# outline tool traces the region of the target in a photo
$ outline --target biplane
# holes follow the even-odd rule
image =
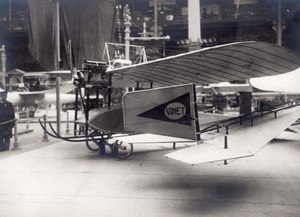
[[[147,133],[166,136],[174,141],[178,140],[185,141],[194,141],[196,145],[192,147],[176,151],[165,156],[194,165],[200,163],[222,161],[252,156],[270,141],[296,121],[300,116],[300,110],[296,103],[289,102],[270,108],[263,108],[245,113],[234,117],[228,117],[207,112],[197,112],[196,85],[204,85],[227,81],[239,81],[257,77],[272,76],[279,76],[300,68],[300,58],[293,51],[265,42],[237,42],[193,51],[186,53],[155,60],[118,68],[107,68],[104,63],[99,63],[95,70],[95,65],[84,72],[85,76],[81,76],[75,84],[80,89],[85,86],[87,97],[79,95],[84,101],[93,92],[101,93],[104,97],[104,107],[90,109],[88,100],[84,102],[85,114],[85,134],[66,137],[59,136],[50,124],[51,130],[47,131],[49,135],[69,141],[85,141],[90,149],[92,149],[90,143],[95,143],[98,147],[94,149],[104,153],[104,145],[110,145],[113,155],[124,159],[131,155],[137,134]],[[131,87],[135,91],[119,92],[113,91],[123,85],[125,87]],[[122,100],[115,104],[114,99],[118,92]]]

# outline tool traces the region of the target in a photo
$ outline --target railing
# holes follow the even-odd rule
[[[221,128],[225,128],[226,134],[230,133],[229,132],[229,126],[231,126],[239,123],[241,125],[246,121],[250,121],[252,127],[254,123],[254,119],[256,119],[272,113],[274,113],[274,117],[276,120],[277,116],[277,112],[299,106],[299,104],[292,104],[291,102],[287,102],[285,103],[279,104],[274,107],[278,107],[277,108],[273,108],[269,110],[259,109],[247,114],[246,114],[236,117],[231,118],[224,120],[200,130],[200,134],[216,130],[219,134]]]

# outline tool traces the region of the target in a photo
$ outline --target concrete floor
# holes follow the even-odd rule
[[[13,151],[5,157],[0,159],[0,217],[87,217],[101,216],[105,217],[168,216],[175,216],[251,217],[270,216],[275,217],[300,216],[300,135],[286,131],[252,158],[247,158],[234,161],[225,166],[221,163],[214,163],[192,166],[163,157],[172,150],[172,144],[135,144],[133,155],[127,160],[112,159],[109,155],[101,156],[88,150],[83,143],[58,142],[21,152]]]

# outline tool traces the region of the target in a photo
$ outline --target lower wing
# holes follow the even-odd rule
[[[219,133],[213,136],[215,138],[208,139],[203,138],[203,142],[198,145],[192,147],[167,154],[166,157],[181,161],[192,165],[196,164],[220,161],[253,156],[255,154],[266,144],[295,122],[300,116],[300,107],[295,107],[283,110],[274,113],[271,113],[260,118],[255,119],[253,125],[249,124],[243,124],[231,130],[229,127],[229,135]],[[226,142],[227,148],[225,148],[225,140]],[[212,137],[212,135],[208,135],[208,137]]]

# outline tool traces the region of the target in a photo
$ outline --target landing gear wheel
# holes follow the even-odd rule
[[[99,151],[100,144],[101,146],[104,142],[104,140],[102,139],[97,139],[90,141],[86,141],[86,145],[89,150],[94,151],[94,152]],[[90,133],[89,136],[90,137],[96,136],[98,135],[99,137],[99,133],[96,131],[94,131]]]
[[[124,143],[120,141],[116,140],[112,145],[113,155],[114,156],[119,158],[123,160],[124,159],[128,159],[126,158],[130,157],[133,152],[133,147],[132,143]]]

